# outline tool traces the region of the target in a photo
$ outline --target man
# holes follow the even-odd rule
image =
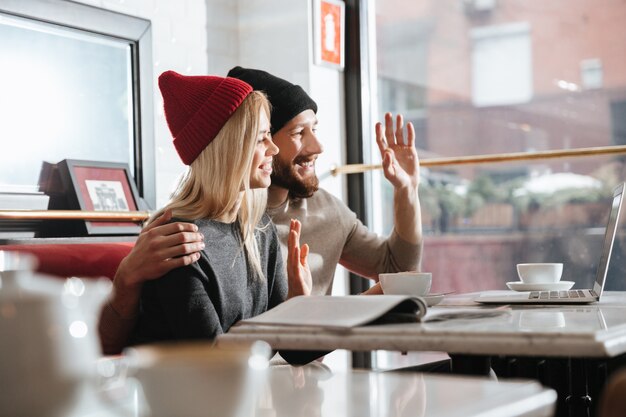
[[[302,224],[301,239],[309,245],[308,261],[313,279],[312,294],[330,294],[335,270],[338,263],[357,274],[378,281],[378,273],[414,270],[420,265],[422,242],[421,215],[418,196],[419,176],[419,161],[414,144],[415,136],[412,124],[407,124],[407,135],[405,144],[402,116],[398,115],[395,122],[390,114],[385,114],[385,128],[378,122],[376,126],[376,138],[383,162],[384,175],[394,187],[394,229],[388,238],[381,237],[369,231],[344,203],[318,187],[319,182],[315,172],[315,161],[324,150],[316,135],[317,123],[317,105],[300,87],[263,71],[235,67],[227,75],[239,79],[266,93],[272,105],[271,128],[274,143],[279,147],[279,154],[274,157],[272,184],[268,191],[268,212],[276,225],[283,252],[286,257],[290,219],[298,219]],[[193,225],[184,223],[165,224],[170,220],[167,213],[141,233],[133,250],[122,262],[114,280],[114,297],[101,316],[100,331],[104,352],[108,354],[119,353],[131,329],[138,306],[138,294],[142,282],[160,277],[169,270],[196,261],[199,256],[196,252],[203,249],[202,239]],[[378,284],[365,293],[382,293]]]
[[[398,115],[395,133],[391,114],[386,115],[386,128],[384,133],[380,122],[376,127],[377,141],[383,160],[385,176],[394,185],[394,229],[389,238],[384,239],[368,231],[345,204],[322,189],[318,190],[318,179],[315,172],[315,161],[324,150],[316,135],[317,123],[317,104],[299,87],[263,71],[235,67],[227,75],[248,82],[254,89],[265,91],[272,105],[271,128],[274,143],[279,147],[279,153],[274,159],[272,182],[268,192],[268,212],[276,225],[286,254],[285,237],[288,232],[289,220],[294,217],[302,222],[302,241],[308,243],[310,248],[309,263],[313,278],[313,294],[330,294],[336,266],[339,263],[356,274],[378,281],[378,273],[412,270],[418,267],[421,256],[421,218],[418,196],[419,164],[414,144],[414,133],[412,125],[408,125],[408,142],[404,145],[402,117]]]

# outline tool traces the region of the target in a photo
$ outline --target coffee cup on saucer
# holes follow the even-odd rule
[[[560,291],[569,290],[575,283],[572,281],[562,281],[561,278],[563,267],[563,263],[527,263],[523,264],[517,264],[517,272],[521,281],[509,282],[505,283],[509,289],[515,291]]]
[[[388,273],[379,274],[379,280],[384,294],[402,295],[425,296],[429,293],[432,282],[432,273],[428,272],[423,272],[412,271],[408,272]]]
[[[551,284],[559,282],[561,278],[563,267],[563,263],[521,263],[517,265],[517,269],[518,275],[522,283],[527,284]]]

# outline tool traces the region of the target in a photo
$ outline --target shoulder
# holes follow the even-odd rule
[[[323,208],[327,208],[338,209],[344,211],[350,211],[347,205],[340,199],[329,192],[321,188],[315,192],[312,196],[306,199],[308,207],[318,209]]]
[[[277,231],[276,226],[269,215],[265,213],[257,225],[255,231],[256,236],[259,241],[264,242],[273,240],[277,240]]]
[[[345,202],[327,191],[323,189],[319,189],[313,196],[308,199],[309,210],[319,212],[332,212],[334,216],[341,218],[346,218],[351,219],[352,217],[356,218],[356,214],[349,208]]]
[[[268,273],[268,265],[278,262],[279,266],[283,259],[280,255],[280,245],[276,226],[268,215],[264,215],[255,230],[255,236],[260,256],[261,263],[265,269],[267,277],[272,279],[274,278],[268,276],[274,274]]]

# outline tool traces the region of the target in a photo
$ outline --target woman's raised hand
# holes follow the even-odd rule
[[[300,239],[301,223],[297,220],[292,219],[290,225],[290,230],[288,240],[287,275],[288,275],[288,299],[300,295],[310,295],[312,288],[312,279],[310,269],[307,261],[307,257],[309,252],[309,247],[306,243],[300,247]]]

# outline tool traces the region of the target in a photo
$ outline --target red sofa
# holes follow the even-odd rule
[[[113,278],[121,260],[129,254],[135,242],[116,242],[114,243],[69,243],[0,245],[0,250],[24,252],[34,254],[40,261],[37,270],[40,272],[63,277],[75,276],[80,277],[103,277]]]

